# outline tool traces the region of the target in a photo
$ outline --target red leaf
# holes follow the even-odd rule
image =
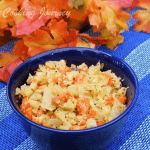
[[[26,19],[25,19],[18,24],[16,26],[16,35],[24,35],[22,34],[28,35],[37,29],[41,28],[40,27],[45,25],[48,20],[48,17],[46,16],[42,16],[38,13],[36,13],[38,10],[38,8],[34,7],[34,5],[28,0],[24,0],[22,6],[27,14],[27,12],[32,12],[34,13],[26,17]]]
[[[0,36],[4,36],[4,30],[0,29]]]
[[[16,54],[24,61],[30,57],[29,55],[28,57],[28,48],[25,44],[24,46],[24,41],[22,40],[18,40],[20,41],[15,42],[15,46],[12,52],[12,54]]]
[[[87,34],[83,33],[84,34],[79,34],[88,40],[88,42],[89,42],[93,43],[97,45],[101,45],[102,43],[102,45],[107,43],[107,40],[103,38],[99,37],[91,37]]]
[[[17,59],[11,63],[6,65],[6,66],[1,69],[0,70],[0,80],[7,83],[10,77],[10,76],[15,69],[22,63],[22,60],[19,58]]]
[[[6,66],[8,64],[14,61],[19,58],[17,55],[14,55],[10,53],[6,52],[7,53],[0,52],[1,57],[0,60],[0,67]]]
[[[28,55],[32,56],[37,53],[53,49],[65,47],[72,47],[76,46],[77,41],[76,41],[78,36],[78,32],[75,30],[71,30],[70,34],[67,29],[67,22],[66,22],[63,20],[57,22],[56,20],[52,20],[48,25],[48,27],[42,27],[42,28],[35,31],[34,34],[27,36],[23,38],[24,42],[24,43],[28,48],[29,46],[29,51]],[[35,51],[35,49],[39,52],[32,52],[30,51]]]
[[[138,3],[139,0],[105,0],[107,1],[107,5],[108,4],[111,6],[121,8],[131,8],[135,7]]]

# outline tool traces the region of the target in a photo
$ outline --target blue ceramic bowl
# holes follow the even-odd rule
[[[20,65],[13,73],[8,81],[7,90],[8,99],[11,106],[14,111],[19,117],[25,130],[35,142],[40,147],[44,150],[98,150],[104,148],[116,137],[121,130],[126,119],[129,113],[135,104],[138,94],[138,81],[136,76],[132,69],[122,60],[118,58],[103,52],[99,50],[84,48],[78,48],[65,48],[48,51],[40,54],[29,59]],[[43,64],[49,60],[60,60],[63,59],[67,61],[67,65],[74,64],[78,65],[84,62],[88,65],[96,64],[99,61],[104,64],[104,70],[111,69],[115,74],[123,79],[122,85],[130,88],[127,92],[127,97],[132,101],[128,108],[119,116],[113,120],[101,126],[93,128],[82,130],[71,131],[65,130],[59,130],[45,127],[35,123],[23,116],[16,107],[14,98],[15,92],[16,87],[20,87],[21,85],[25,83],[29,73],[33,74],[33,71],[37,69],[39,64]]]

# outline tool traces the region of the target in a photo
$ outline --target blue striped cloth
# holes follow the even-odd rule
[[[129,64],[135,72],[138,78],[139,82],[139,96],[137,102],[135,106],[130,113],[125,124],[124,125],[122,130],[119,134],[106,148],[108,150],[146,150],[150,149],[150,34],[145,33],[141,32],[139,33],[133,31],[133,26],[136,21],[131,16],[131,20],[127,21],[130,27],[129,33],[128,31],[121,34],[125,37],[124,43],[118,46],[116,50],[112,51],[103,46],[97,48],[104,51],[121,58],[126,61],[125,62]],[[6,84],[0,81],[0,150],[40,150],[40,149],[25,132],[16,114],[12,110],[9,105],[7,101],[6,92]],[[12,41],[0,48],[1,53],[6,51],[11,52],[14,46],[14,41]],[[88,33],[92,36],[95,34],[89,29]],[[137,10],[131,10],[130,14],[134,13]]]

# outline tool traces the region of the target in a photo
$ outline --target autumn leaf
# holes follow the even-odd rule
[[[107,43],[107,39],[105,38],[106,39],[99,37],[91,37],[87,34],[83,33],[84,34],[79,34],[86,39],[87,39],[87,41],[96,45],[101,45],[102,44],[103,45]]]
[[[1,69],[0,70],[0,80],[6,83],[7,83],[10,77],[10,76],[15,69],[22,63],[22,60],[19,58],[17,59],[12,62],[8,64],[4,67]]]
[[[0,29],[0,36],[4,36],[4,30]]]
[[[55,11],[59,12],[63,10],[70,10],[70,8],[68,4],[68,0],[49,0],[47,3],[46,7],[48,11]]]
[[[82,5],[77,9],[76,10],[77,5],[76,7],[77,3],[77,0],[76,3],[73,1],[71,2],[73,2],[72,6],[73,6],[70,11],[70,17],[68,18],[75,20],[81,21],[85,21],[88,16],[88,10],[91,5],[92,1],[93,0],[84,0],[84,4]]]
[[[12,0],[14,1],[10,0],[1,0],[0,3],[0,29],[4,29],[7,28],[12,25],[13,27],[14,23],[13,16],[9,14],[11,13],[9,12],[13,12],[18,11],[18,6],[20,6],[22,2],[22,0]]]
[[[44,49],[45,48],[37,47],[30,47],[28,50],[28,55],[31,57],[43,52],[48,51]]]
[[[1,55],[0,62],[0,67],[6,66],[8,64],[14,61],[19,58],[17,55],[14,55],[10,53],[6,52],[7,53],[0,52],[0,57]]]
[[[139,0],[139,2],[137,6],[144,8],[146,9],[144,10],[139,10],[134,14],[133,15],[134,18],[138,20],[136,24],[135,22],[134,29],[134,31],[140,32],[141,31],[145,32],[150,33],[150,4],[149,0]]]
[[[124,39],[124,37],[118,34],[119,35],[113,36],[111,34],[107,29],[108,28],[103,28],[101,32],[101,33],[100,37],[104,39],[107,39],[106,47],[112,50],[119,44],[123,43]]]
[[[92,0],[84,0],[84,4],[83,1],[82,1],[81,5],[80,2],[75,0],[70,0],[68,1],[71,9],[70,10],[70,15],[68,19],[66,20],[68,23],[68,29],[73,29],[80,30],[85,26],[89,24],[88,17],[88,10],[91,6]],[[79,5],[78,9],[76,8],[78,7],[73,5]],[[76,3],[74,2],[76,1]]]
[[[78,8],[82,6],[85,4],[84,0],[73,0],[73,5],[76,9],[80,9]]]
[[[117,7],[120,9],[121,8],[132,8],[136,6],[137,6],[137,5],[139,1],[140,0],[104,0],[108,2],[106,3],[110,5],[110,6]]]
[[[88,9],[89,13],[88,17],[89,19],[90,25],[94,26],[93,27],[94,32],[96,32],[103,28],[104,27],[106,27],[109,32],[114,35],[118,34],[117,33],[117,25],[118,25],[126,29],[127,30],[129,30],[129,28],[126,22],[126,21],[130,19],[130,15],[122,10],[120,4],[116,5],[116,1],[107,0],[93,0],[92,3],[91,7]]]
[[[41,17],[40,13],[39,13],[37,8],[28,0],[24,0],[22,4],[22,7],[26,13],[29,12],[30,12],[30,15],[27,15],[26,18],[27,19],[25,19],[18,24],[16,26],[16,36],[21,35],[28,35],[33,32],[37,29],[41,28],[40,27],[45,25],[48,20],[48,17],[43,15]]]
[[[84,47],[91,48],[95,48],[95,44],[89,42],[79,37],[77,39],[77,43],[76,47]]]
[[[30,51],[29,56],[32,52],[32,51],[36,50],[41,52],[58,48],[67,47],[72,47],[76,46],[77,42],[78,33],[76,30],[72,30],[69,32],[68,33],[67,27],[68,25],[66,24],[68,23],[63,20],[62,20],[58,22],[54,19],[48,25],[48,27],[42,27],[42,28],[37,30],[32,34],[23,38],[24,42],[24,44],[28,47]]]
[[[21,40],[15,42],[15,46],[12,52],[12,54],[16,54],[18,56],[24,61],[30,57],[29,55],[28,57],[28,48],[25,44],[24,46],[24,42],[21,38]]]

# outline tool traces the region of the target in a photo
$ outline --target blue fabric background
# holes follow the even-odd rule
[[[133,26],[136,20],[131,17],[131,20],[127,21],[130,27],[129,33],[128,31],[121,34],[125,37],[123,44],[119,45],[115,51],[111,51],[104,46],[99,46],[98,49],[104,51],[121,58],[127,62],[132,68],[135,72],[138,78],[139,82],[139,96],[136,105],[130,113],[124,125],[122,130],[119,134],[106,148],[108,150],[146,150],[150,149],[150,34],[145,33],[141,32],[139,33],[133,31]],[[22,126],[16,115],[12,110],[9,105],[7,101],[6,92],[6,84],[0,81],[0,150],[41,150],[32,140],[26,133],[22,127]],[[11,52],[14,46],[14,41],[12,41],[0,48],[0,52]],[[93,33],[91,29],[89,29],[88,32],[91,36],[98,35]],[[130,14],[134,13],[137,10],[133,9],[135,10],[130,11]]]

